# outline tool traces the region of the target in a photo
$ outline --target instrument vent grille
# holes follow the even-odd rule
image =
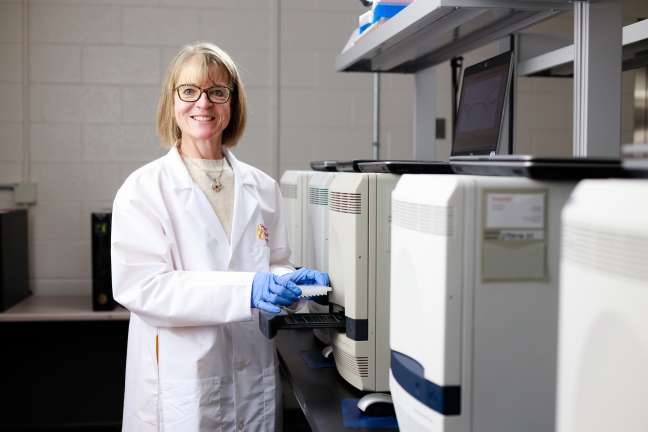
[[[328,194],[329,192],[327,188],[309,187],[308,190],[308,195],[309,203],[311,204],[323,206],[328,206]]]
[[[335,361],[339,366],[349,371],[354,375],[358,376],[362,378],[367,378],[369,375],[369,364],[368,357],[364,356],[356,357],[350,355],[342,350],[336,349],[334,352],[334,357]]]
[[[600,227],[590,226],[579,223],[568,222],[563,225],[562,238],[562,255],[564,259],[594,269],[598,272],[605,271],[609,273],[628,278],[634,278],[644,281],[648,280],[648,265],[646,265],[646,257],[648,257],[648,236],[610,230]]]
[[[334,211],[342,213],[361,214],[362,212],[362,196],[358,193],[350,193],[336,192],[332,191],[329,195],[329,208]]]
[[[428,234],[432,234],[442,236],[453,236],[453,207],[437,206],[407,202],[394,199],[392,209],[392,223],[403,228]]]
[[[296,199],[297,197],[297,186],[294,184],[281,183],[280,187],[283,198],[292,199]]]

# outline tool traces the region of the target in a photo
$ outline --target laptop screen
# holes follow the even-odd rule
[[[496,152],[503,122],[503,113],[510,79],[511,59],[511,52],[508,52],[465,68],[457,113],[457,118],[452,149],[452,156],[465,155],[487,155],[492,152]]]

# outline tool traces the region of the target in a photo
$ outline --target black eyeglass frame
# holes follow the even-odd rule
[[[200,87],[193,84],[182,84],[175,87],[174,89],[180,99],[185,102],[197,102],[201,97],[204,92],[211,103],[219,104],[223,104],[227,103],[230,99],[234,90],[231,86],[223,86],[219,85],[210,87],[204,89]],[[222,102],[215,101],[210,98],[208,91],[215,88],[227,89],[227,95],[226,100]],[[183,98],[180,93],[180,87],[191,87],[199,89],[200,91],[197,98],[193,100]]]

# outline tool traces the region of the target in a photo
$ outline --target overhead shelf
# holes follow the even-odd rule
[[[571,1],[563,0],[507,1],[491,0],[419,0],[413,2],[399,13],[372,31],[362,36],[353,44],[336,57],[335,67],[337,71],[386,72],[413,73],[435,65],[504,37],[557,14],[573,8]]]
[[[570,45],[559,49],[518,62],[517,73],[520,76],[573,76],[574,45]],[[622,33],[623,55],[623,70],[628,70],[648,65],[648,20],[644,20],[633,24],[625,26]]]

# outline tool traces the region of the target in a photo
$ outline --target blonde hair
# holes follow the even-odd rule
[[[200,61],[198,75],[203,80],[207,80],[209,76],[209,65],[218,65],[228,76],[228,84],[231,88],[230,107],[231,114],[229,123],[222,135],[222,145],[229,147],[234,147],[242,135],[247,121],[247,104],[245,90],[236,65],[230,56],[224,51],[214,44],[205,42],[198,42],[183,47],[171,62],[167,70],[161,89],[160,97],[158,103],[156,120],[158,133],[166,146],[170,147],[174,145],[180,140],[182,133],[176,122],[174,112],[174,95],[178,77],[188,60],[196,58]]]

